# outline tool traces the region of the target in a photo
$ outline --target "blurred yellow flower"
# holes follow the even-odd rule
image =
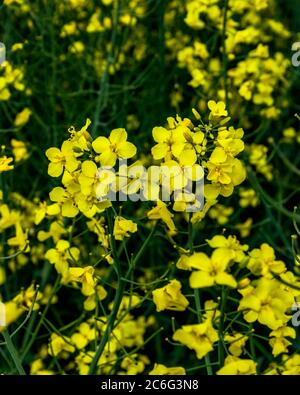
[[[19,113],[18,113],[14,121],[14,125],[18,128],[22,127],[23,126],[28,123],[29,120],[32,113],[32,112],[29,108],[25,108]]]
[[[8,171],[13,169],[14,167],[15,166],[10,163],[14,160],[13,159],[12,157],[2,156],[4,157],[0,157],[0,173]]]

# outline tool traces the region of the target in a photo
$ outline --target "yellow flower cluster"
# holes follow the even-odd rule
[[[22,68],[14,67],[7,61],[1,64],[0,73],[0,101],[8,101],[12,94],[12,90],[14,89],[17,91],[24,91],[26,88],[23,80],[24,78],[24,72]]]
[[[300,255],[298,243],[300,217],[295,206],[299,200],[296,177],[300,175],[297,151],[300,140],[298,107],[293,102],[293,90],[298,87],[287,52],[293,36],[279,17],[280,6],[275,0],[171,0],[156,3],[146,0],[85,0],[53,1],[44,7],[28,0],[4,0],[0,17],[18,25],[18,36],[12,31],[6,60],[0,64],[0,234],[0,333],[4,338],[0,374],[54,375],[58,374],[179,375],[202,373],[222,375],[300,375],[300,354],[296,344],[295,307],[300,300]],[[64,129],[68,125],[86,120],[84,126]],[[291,246],[289,240],[292,224],[295,228]],[[20,348],[14,354],[12,345]]]

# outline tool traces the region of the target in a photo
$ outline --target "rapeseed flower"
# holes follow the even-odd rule
[[[136,152],[136,147],[131,143],[127,141],[127,133],[124,129],[118,128],[120,129],[114,129],[110,134],[109,138],[103,137],[104,136],[98,137],[93,141],[92,146],[96,153],[100,154],[97,158],[100,162],[102,166],[114,166],[118,158],[123,159],[129,159],[135,156]]]
[[[206,321],[200,324],[189,325],[185,325],[180,329],[176,330],[173,336],[173,340],[178,341],[186,346],[190,349],[195,351],[198,359],[201,359],[211,351],[213,350],[213,346],[215,342],[219,339],[217,331],[214,329],[210,320],[206,320]]]
[[[184,311],[189,304],[189,303],[185,296],[181,292],[181,283],[177,280],[173,279],[166,286],[157,289],[152,292],[154,302],[156,306],[156,310],[159,311],[167,310]]]
[[[195,253],[189,257],[187,266],[192,269],[196,269],[191,275],[189,281],[191,288],[198,288],[211,287],[217,284],[220,285],[226,285],[233,288],[237,287],[237,283],[234,277],[226,271],[228,268],[229,263],[234,257],[232,251],[220,248],[215,249],[210,259],[206,254],[199,252],[200,253]]]

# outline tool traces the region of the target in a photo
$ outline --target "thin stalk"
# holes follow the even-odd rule
[[[6,329],[3,333],[4,339],[5,340],[7,349],[11,356],[19,375],[26,375],[25,370],[24,370],[19,356],[17,350],[16,350],[8,331]]]
[[[223,77],[224,81],[225,101],[227,109],[229,107],[228,92],[228,85],[227,66],[228,62],[226,44],[226,33],[227,25],[228,5],[228,0],[225,0],[224,5],[223,25],[222,30],[222,39],[223,59]]]
[[[219,361],[221,367],[223,366],[224,362],[224,343],[223,336],[224,326],[225,306],[226,302],[227,294],[225,287],[222,286],[221,299],[220,318],[218,334],[219,336],[219,343],[218,347]]]
[[[125,289],[125,283],[122,279],[122,275],[114,237],[113,236],[113,214],[111,210],[107,211],[108,222],[109,232],[111,236],[111,248],[114,261],[115,270],[117,275],[117,280],[118,284],[117,286],[116,293],[113,305],[111,312],[108,318],[107,326],[102,337],[98,348],[97,349],[89,368],[89,375],[95,374],[98,362],[101,356],[104,351],[106,345],[114,328],[114,324],[117,317],[122,300]]]

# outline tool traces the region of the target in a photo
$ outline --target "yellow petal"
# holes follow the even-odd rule
[[[61,157],[61,153],[59,149],[55,147],[54,147],[47,149],[46,153],[45,153],[47,157],[50,161],[57,159],[57,157]]]
[[[162,127],[154,127],[152,131],[152,135],[155,142],[159,143],[163,143],[167,141],[170,137],[172,132]]]
[[[86,161],[82,163],[82,167],[81,169],[83,174],[86,176],[94,178],[95,177],[97,172],[97,168],[96,164],[92,161]]]
[[[209,273],[201,271],[196,271],[192,273],[189,279],[189,283],[191,288],[199,288],[210,287],[214,285],[214,279]]]
[[[102,153],[99,158],[102,166],[113,166],[116,164],[117,158],[117,154],[111,151],[106,151]]]
[[[188,264],[189,268],[194,268],[203,271],[209,271],[211,266],[210,258],[204,253],[202,252],[198,252],[200,253],[195,253],[189,257],[188,256],[187,262],[187,266]]]
[[[63,166],[61,162],[57,163],[51,162],[48,166],[48,174],[52,177],[58,177],[62,174],[63,170]]]
[[[92,146],[95,152],[100,153],[101,153],[109,149],[110,145],[110,142],[106,137],[100,136],[93,141]]]
[[[117,128],[119,129],[114,129],[110,134],[109,139],[112,144],[118,145],[124,142],[126,142],[127,138],[127,134],[126,130],[122,128]]]
[[[117,150],[118,155],[122,158],[126,159],[131,158],[134,156],[135,156],[137,150],[134,144],[133,144],[129,142],[122,142],[122,143],[118,145]]]
[[[57,202],[61,202],[65,199],[66,195],[66,191],[61,187],[55,187],[49,194],[51,201]]]
[[[208,185],[204,185],[204,195],[207,200],[214,200],[217,198],[220,193],[221,188],[219,184],[206,184]]]
[[[168,151],[168,145],[165,143],[158,143],[160,144],[156,144],[153,148],[152,146],[151,152],[154,159],[157,160],[163,159],[166,155]]]
[[[73,201],[68,201],[64,203],[63,202],[62,209],[62,215],[65,217],[73,218],[74,217],[77,215],[79,210],[78,209],[72,202]]]
[[[226,285],[230,287],[235,288],[237,287],[237,283],[233,276],[227,273],[223,272],[217,275],[215,279],[216,279],[216,283],[222,285]]]
[[[227,158],[227,154],[225,153],[224,149],[220,147],[216,147],[213,151],[211,155],[209,160],[214,163],[216,163],[216,164],[225,162]]]

